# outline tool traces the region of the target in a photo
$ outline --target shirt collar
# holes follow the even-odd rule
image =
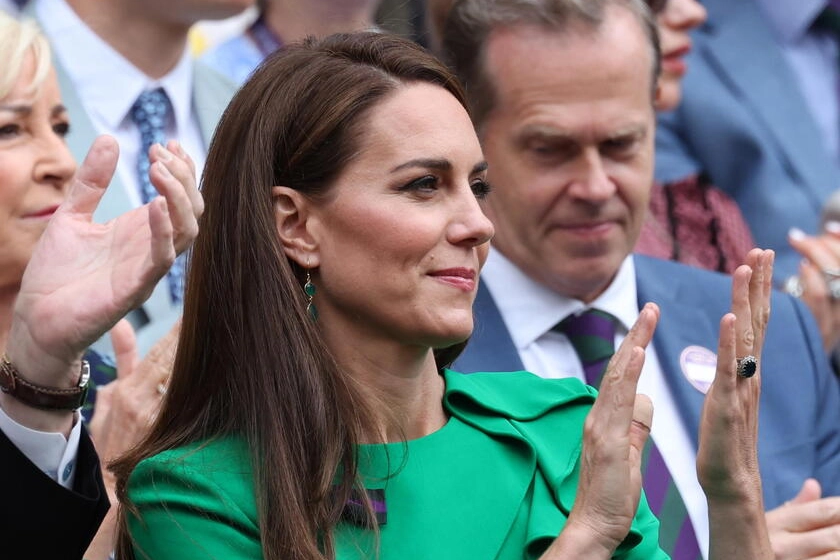
[[[37,0],[36,9],[39,21],[52,43],[55,55],[70,77],[88,112],[95,112],[111,129],[117,129],[128,116],[132,105],[142,91],[162,86],[172,103],[177,130],[184,130],[189,122],[192,106],[192,94],[193,72],[191,56],[187,47],[175,68],[160,80],[153,80],[138,69],[90,29],[64,0]],[[95,64],[91,62],[92,52],[97,60]]]
[[[616,276],[607,289],[589,305],[577,300],[563,296],[530,278],[499,252],[492,248],[481,274],[482,280],[486,283],[518,349],[524,349],[548,332],[568,315],[590,308],[596,308],[611,314],[617,319],[626,332],[635,322],[639,314],[637,299],[635,267],[632,256],[628,256],[622,263]]]
[[[829,0],[756,0],[759,6],[767,17],[776,33],[786,42],[795,42],[806,34],[813,22],[823,9],[829,4]]]

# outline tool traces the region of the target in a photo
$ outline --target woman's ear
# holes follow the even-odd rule
[[[312,211],[312,202],[301,193],[291,188],[283,186],[274,186],[272,190],[272,195],[277,232],[282,245],[287,256],[299,264],[308,268],[318,266],[318,244],[311,231]]]

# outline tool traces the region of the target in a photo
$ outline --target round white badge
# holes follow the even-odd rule
[[[705,395],[715,378],[717,357],[715,353],[705,347],[693,345],[685,348],[680,355],[680,365],[682,373],[691,384],[702,393]]]

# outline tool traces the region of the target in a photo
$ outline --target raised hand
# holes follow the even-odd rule
[[[808,306],[817,321],[826,351],[831,352],[840,344],[840,224],[830,221],[826,226],[826,231],[817,236],[809,236],[798,230],[793,230],[789,235],[789,242],[803,257],[799,270],[798,290],[792,292]]]
[[[580,478],[574,505],[564,530],[542,558],[610,558],[612,553],[627,535],[638,509],[642,483],[641,466],[642,454],[650,429],[653,407],[649,398],[635,393],[644,362],[645,349],[652,338],[659,315],[659,308],[649,302],[641,311],[639,318],[612,358],[602,379],[599,394],[585,422]]]
[[[697,463],[698,479],[708,499],[710,524],[710,559],[747,558],[758,560],[772,557],[765,524],[757,450],[758,416],[761,376],[761,355],[770,309],[773,252],[755,249],[747,255],[747,264],[738,268],[733,275],[732,310],[721,319],[717,367],[715,379],[706,396],[701,418]],[[750,378],[738,376],[738,359],[753,355],[757,361],[756,373]]]
[[[172,264],[177,253],[186,249],[197,235],[199,218],[203,210],[203,202],[197,189],[193,164],[174,142],[169,144],[169,151],[157,145],[151,149],[151,180],[162,196],[105,224],[92,223],[92,215],[114,172],[118,155],[117,143],[111,137],[100,137],[94,143],[71,186],[66,200],[54,215],[35,251],[24,275],[16,304],[13,324],[7,348],[14,364],[33,383],[50,386],[67,386],[78,378],[78,361],[84,349],[104,333],[129,311],[142,303]]]

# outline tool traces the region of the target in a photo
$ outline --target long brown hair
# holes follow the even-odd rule
[[[259,513],[263,554],[266,559],[303,560],[334,558],[333,530],[356,481],[355,449],[370,416],[358,389],[331,357],[314,321],[307,315],[300,268],[286,257],[277,235],[271,188],[277,185],[291,187],[314,199],[324,195],[357,149],[367,112],[406,82],[426,82],[443,86],[466,107],[463,91],[451,73],[431,55],[407,40],[385,34],[359,33],[338,35],[289,47],[269,58],[240,90],[222,117],[209,151],[202,182],[206,207],[190,262],[182,327],[172,378],[162,410],[149,436],[136,448],[111,466],[118,476],[118,497],[128,507],[125,482],[139,461],[167,450],[231,434],[242,438],[249,446]],[[119,525],[118,558],[134,557],[124,509]],[[441,350],[436,356],[441,367],[456,356],[460,347]],[[333,484],[337,473],[342,473],[340,486]]]

